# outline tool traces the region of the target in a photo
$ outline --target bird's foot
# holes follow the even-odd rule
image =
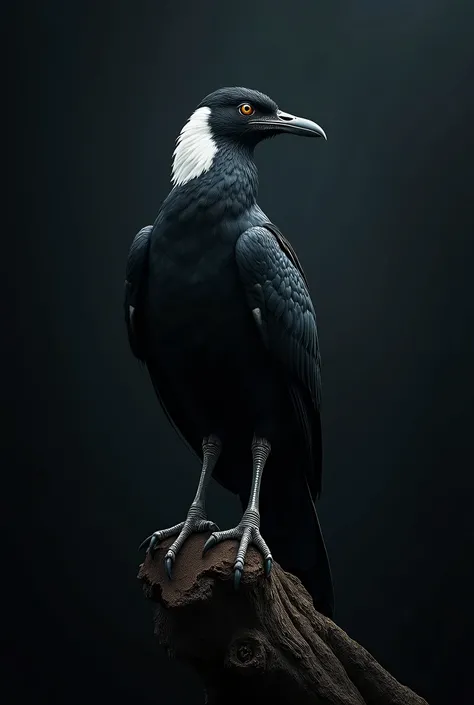
[[[262,555],[264,559],[265,575],[268,576],[271,570],[273,561],[271,553],[260,533],[260,516],[258,511],[253,509],[247,509],[243,515],[241,520],[237,527],[224,531],[213,532],[203,547],[203,554],[219,543],[226,540],[240,540],[239,546],[233,570],[234,572],[234,586],[236,590],[239,587],[244,566],[246,555],[249,545],[254,545]]]
[[[191,534],[218,530],[219,527],[213,522],[207,520],[207,515],[202,505],[193,503],[188,512],[186,520],[172,527],[155,532],[144,540],[140,546],[141,549],[147,546],[147,552],[152,555],[160,543],[165,539],[174,536],[178,536],[169,548],[165,556],[165,563],[167,574],[171,580],[172,574],[172,570],[176,557],[186,540]]]

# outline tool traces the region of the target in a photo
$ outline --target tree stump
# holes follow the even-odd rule
[[[269,578],[264,577],[261,556],[250,547],[239,591],[233,590],[232,569],[236,551],[236,541],[220,543],[202,558],[202,548],[208,535],[200,534],[188,539],[177,559],[171,582],[165,573],[164,556],[173,539],[162,542],[152,559],[148,554],[137,576],[143,583],[146,596],[156,603],[155,634],[171,656],[192,666],[202,678],[208,705],[260,705],[264,702],[280,705],[427,705],[425,700],[397,681],[375,661],[371,655],[329,619],[315,611],[311,598],[299,580],[275,563]]]

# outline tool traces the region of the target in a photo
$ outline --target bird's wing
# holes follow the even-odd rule
[[[124,310],[129,342],[132,352],[139,360],[144,361],[144,354],[141,330],[141,320],[145,282],[148,269],[148,260],[150,237],[153,227],[149,225],[141,229],[135,237],[130,248],[126,268],[124,304]]]
[[[313,497],[319,494],[321,483],[321,430],[320,413],[321,391],[320,356],[315,312],[310,296],[306,279],[294,250],[276,227],[270,224],[252,228],[242,234],[236,244],[236,261],[248,303],[251,309],[263,342],[271,354],[279,361],[287,375],[290,395],[309,450],[310,463],[306,471],[308,481]]]
[[[171,390],[169,390],[167,381],[160,372],[159,367],[151,361],[146,353],[146,345],[143,326],[145,288],[148,274],[148,270],[150,239],[154,226],[150,225],[141,229],[136,235],[130,247],[126,268],[124,310],[129,342],[133,354],[142,362],[146,364],[157,398],[168,420],[185,444],[200,457],[201,448],[199,439],[195,439],[191,433],[183,432],[182,428],[187,430],[193,426],[182,419],[182,414]],[[168,399],[166,405],[164,399]]]
[[[292,245],[284,236],[278,228],[272,222],[267,222],[262,225],[265,229],[270,231],[276,238],[280,247],[294,266],[298,269],[302,277],[307,290],[309,291],[309,285],[301,264]]]

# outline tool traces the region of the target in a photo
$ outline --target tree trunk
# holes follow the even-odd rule
[[[172,540],[163,541],[152,559],[147,555],[138,576],[144,585],[145,595],[156,603],[155,633],[170,655],[192,666],[201,676],[207,695],[207,705],[260,705],[264,702],[281,705],[427,705],[426,701],[398,682],[376,662],[372,656],[329,619],[315,611],[311,598],[298,579],[274,564],[270,578],[264,578],[261,557],[253,548],[249,550],[240,588],[235,592],[232,579],[233,561],[237,550],[235,541],[222,542],[202,557],[202,548],[207,536],[200,534],[188,539],[177,559],[171,581],[167,578],[164,568],[164,555]]]

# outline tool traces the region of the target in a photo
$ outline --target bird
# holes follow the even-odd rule
[[[132,241],[126,266],[124,308],[128,339],[133,355],[144,364],[166,418],[202,465],[196,492],[185,519],[171,527],[154,531],[140,546],[152,556],[163,539],[174,538],[164,557],[169,579],[184,543],[193,533],[208,532],[203,554],[224,540],[237,540],[232,581],[239,588],[249,545],[261,553],[265,576],[269,576],[274,560],[302,581],[318,611],[332,618],[334,611],[334,592],[329,560],[315,505],[320,495],[322,481],[321,360],[316,317],[307,279],[293,246],[257,204],[258,174],[254,153],[258,143],[281,134],[328,139],[318,123],[280,110],[274,100],[257,90],[240,87],[223,87],[209,94],[199,103],[180,131],[173,151],[170,190],[160,207],[154,224],[142,228]],[[237,526],[223,531],[207,517],[206,494],[211,477],[240,499],[243,514]]]

